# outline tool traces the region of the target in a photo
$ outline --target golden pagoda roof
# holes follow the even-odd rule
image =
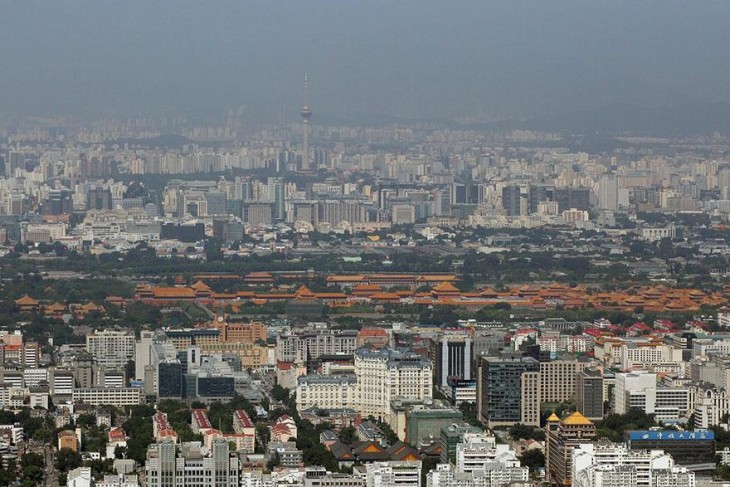
[[[546,421],[549,422],[556,422],[560,421],[560,418],[553,412],[547,419]]]
[[[578,411],[577,411],[572,414],[563,420],[564,425],[590,425],[594,424]]]

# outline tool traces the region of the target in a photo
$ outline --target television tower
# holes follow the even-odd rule
[[[312,112],[307,102],[308,94],[308,76],[305,72],[304,89],[305,93],[304,100],[304,104],[301,110],[300,114],[302,118],[303,142],[302,158],[301,163],[301,172],[308,172],[310,169],[309,130],[309,120],[312,114]]]

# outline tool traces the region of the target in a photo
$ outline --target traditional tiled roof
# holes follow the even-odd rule
[[[156,299],[193,299],[197,296],[193,289],[184,287],[155,287],[157,288],[152,288],[153,294]]]
[[[381,292],[382,293],[377,293],[370,296],[371,301],[372,300],[389,301],[395,301],[400,300],[400,296],[397,294],[393,293]]]
[[[433,288],[433,291],[438,294],[441,293],[460,293],[460,290],[452,284],[448,282],[441,282]]]
[[[244,276],[245,279],[273,279],[273,275],[268,272],[264,271],[255,271],[249,273]]]
[[[411,446],[401,441],[398,441],[387,450],[391,460],[402,461],[411,461],[420,460],[421,456],[419,455],[417,450]]]
[[[47,312],[64,312],[66,309],[65,305],[61,304],[62,303],[55,302],[55,303],[48,305],[44,306],[44,310]]]
[[[572,426],[575,425],[592,425],[593,423],[584,416],[580,412],[576,411],[563,420],[563,424]]]
[[[39,302],[28,295],[26,294],[20,298],[16,300],[15,299],[15,304],[19,306],[36,306],[40,303]]]
[[[193,284],[189,287],[197,291],[210,291],[211,289],[208,285],[201,281],[198,281]]]

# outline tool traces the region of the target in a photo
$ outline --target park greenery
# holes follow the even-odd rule
[[[596,423],[596,434],[598,438],[606,438],[614,442],[619,442],[624,441],[625,433],[632,430],[645,430],[653,427],[658,426],[653,414],[647,414],[643,411],[636,408],[632,408],[625,414],[609,414],[601,420]]]

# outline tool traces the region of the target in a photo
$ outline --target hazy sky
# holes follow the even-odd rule
[[[314,119],[380,114],[419,118],[482,118],[527,117],[595,108],[618,103],[645,106],[659,106],[730,100],[730,3],[726,0],[439,0],[62,0],[0,0],[0,115],[69,114],[85,116],[176,115],[217,116],[230,108],[246,105],[250,120],[277,120],[283,104],[293,118],[303,97],[303,73],[309,70]]]

